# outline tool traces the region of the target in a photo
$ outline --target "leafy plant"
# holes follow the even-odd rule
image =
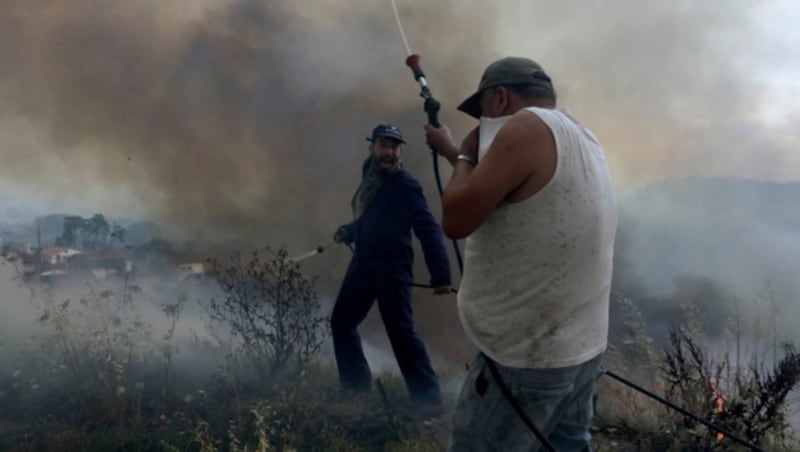
[[[701,345],[702,333],[695,322],[698,312],[687,305],[687,320],[682,328],[670,328],[669,342],[663,356],[662,372],[667,383],[667,397],[679,402],[686,410],[738,434],[744,439],[757,444],[783,445],[787,439],[786,397],[797,384],[800,377],[800,356],[791,344],[785,344],[782,358],[769,370],[762,359],[755,355],[747,366],[732,364],[726,352],[723,359],[717,360],[710,358],[706,348]],[[702,450],[711,450],[728,445],[723,435],[712,432],[693,419],[682,417],[672,417],[674,430],[682,433],[684,443],[695,444]]]
[[[226,265],[214,261],[219,273],[218,277],[224,296],[220,299],[212,299],[209,305],[210,317],[229,329],[233,351],[232,358],[246,361],[261,373],[261,377],[268,381],[300,369],[317,355],[327,334],[328,318],[319,314],[321,305],[312,281],[301,273],[299,264],[289,259],[285,249],[274,251],[267,247],[263,252],[255,251],[246,259],[239,253],[234,253]]]

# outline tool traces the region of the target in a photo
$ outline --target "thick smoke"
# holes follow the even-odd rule
[[[384,9],[325,6],[299,9],[290,2],[276,3],[241,1],[209,7],[180,22],[163,19],[163,8],[154,3],[49,2],[32,7],[23,2],[6,2],[0,24],[5,44],[1,52],[0,88],[5,99],[0,124],[3,131],[3,179],[45,197],[63,196],[73,201],[82,199],[117,212],[135,210],[169,224],[181,235],[230,238],[243,235],[264,240],[281,230],[290,239],[297,225],[323,226],[327,235],[337,221],[347,221],[346,196],[354,187],[360,161],[366,155],[363,137],[376,121],[402,121],[416,102],[413,81],[401,63],[404,57],[391,16]],[[422,118],[406,127],[410,134],[418,133]]]
[[[417,86],[403,63],[406,54],[388,1],[194,0],[69,0],[0,0],[0,215],[9,203],[41,204],[41,211],[135,217],[157,221],[175,238],[233,240],[291,247],[292,255],[328,241],[333,229],[350,218],[349,203],[367,147],[363,138],[377,122],[395,122],[410,140],[404,162],[422,181],[434,212],[438,205],[421,128],[425,121]],[[507,54],[528,56],[542,63],[554,79],[562,103],[598,134],[605,146],[619,192],[678,177],[732,177],[773,181],[797,181],[800,110],[789,102],[800,94],[789,60],[800,40],[781,41],[774,30],[796,28],[794,20],[764,14],[777,2],[660,1],[396,0],[412,49],[420,53],[431,87],[443,106],[441,117],[459,137],[475,123],[453,108],[475,88],[485,64]],[[645,294],[657,301],[644,308],[656,319],[661,295],[683,290],[671,282],[674,275],[699,275],[721,281],[726,288],[734,280],[750,292],[772,278],[776,289],[784,288],[781,314],[796,314],[796,226],[768,224],[755,230],[747,214],[725,216],[726,240],[707,243],[703,234],[720,229],[708,219],[708,206],[677,209],[675,204],[694,199],[692,194],[674,197],[658,195],[632,204],[630,222],[653,233],[628,229],[627,268],[618,267],[630,296]],[[471,351],[459,328],[453,301],[419,293],[415,305],[418,327],[427,337],[436,361],[467,359]],[[38,311],[7,265],[0,270],[0,327],[14,336],[18,318],[35,319]],[[339,248],[305,264],[310,274],[341,270],[349,253]],[[658,243],[660,225],[678,223],[697,226],[674,233],[690,240]],[[725,192],[712,198],[734,210],[745,199]],[[322,281],[321,294],[333,294],[339,281]],[[385,337],[376,334],[367,340],[385,350]],[[680,258],[665,261],[660,254],[678,248]],[[695,285],[709,293],[726,292],[704,283]],[[658,284],[661,292],[654,295],[647,290]],[[392,368],[392,359],[375,367]],[[774,212],[755,212],[768,220]],[[368,327],[380,324],[372,315]],[[423,268],[417,278],[426,283]]]
[[[420,127],[424,120],[415,85],[402,61],[406,55],[388,2],[273,2],[242,0],[206,2],[41,1],[2,0],[0,20],[0,143],[3,163],[0,172],[6,185],[71,205],[93,203],[92,209],[116,213],[135,213],[162,221],[182,236],[308,242],[347,218],[346,204],[365,153],[364,135],[379,120],[401,124],[412,143],[405,159],[424,181],[428,174]],[[472,124],[451,108],[474,87],[485,63],[506,53],[534,56],[552,72],[564,101],[604,139],[619,187],[679,175],[730,175],[775,179],[789,179],[796,160],[797,131],[763,127],[757,112],[769,67],[753,67],[754,5],[737,4],[720,10],[704,2],[587,5],[583,2],[397,2],[412,48],[420,52],[433,89],[445,106],[442,116],[459,135]]]

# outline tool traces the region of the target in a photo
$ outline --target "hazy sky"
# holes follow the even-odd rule
[[[0,0],[0,204],[38,203],[43,210],[150,217],[186,235],[267,237],[276,234],[301,241],[348,220],[347,204],[367,148],[363,138],[378,120],[398,123],[410,140],[405,159],[433,195],[428,151],[424,149],[421,127],[424,121],[418,89],[404,63],[405,53],[389,2],[256,0],[196,1]],[[563,104],[598,134],[604,143],[619,191],[675,176],[727,176],[784,181],[800,181],[800,109],[792,100],[800,98],[799,34],[800,8],[790,1],[560,1],[396,0],[412,48],[420,54],[433,91],[443,105],[442,119],[460,136],[474,123],[452,108],[474,89],[485,65],[507,54],[530,56],[542,63],[554,79]]]

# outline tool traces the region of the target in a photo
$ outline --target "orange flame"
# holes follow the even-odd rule
[[[714,404],[714,413],[721,413],[725,411],[725,407],[726,397],[719,391],[718,386],[716,379],[713,378],[709,380],[712,391],[712,397],[711,399]],[[717,442],[721,442],[725,438],[724,434],[718,432],[716,435]],[[712,422],[715,418],[715,416],[712,416]]]

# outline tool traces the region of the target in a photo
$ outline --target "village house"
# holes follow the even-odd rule
[[[209,275],[213,274],[215,269],[214,264],[210,259],[205,259],[205,260],[185,263],[177,264],[178,281],[201,279]]]
[[[133,261],[129,252],[125,250],[107,249],[108,250],[86,251],[75,254],[67,258],[69,273],[90,273],[97,279],[104,279],[110,276],[117,276],[129,274],[133,271]]]
[[[43,261],[52,265],[66,264],[68,258],[83,253],[77,249],[66,247],[54,247],[56,246],[47,248],[43,253],[42,256]]]

